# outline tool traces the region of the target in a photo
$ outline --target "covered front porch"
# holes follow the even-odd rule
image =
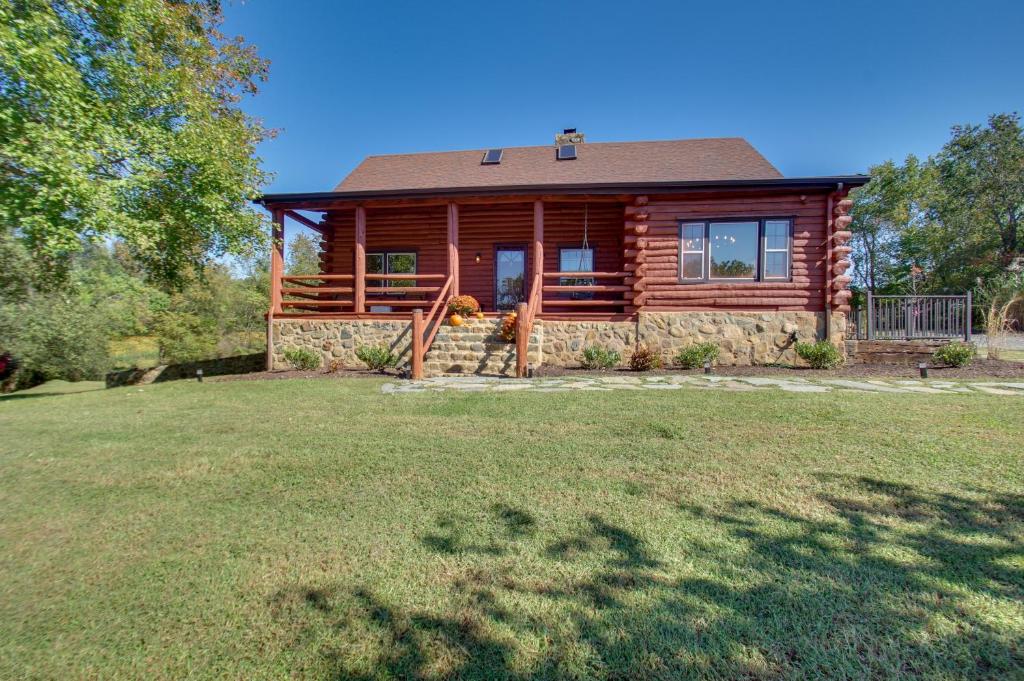
[[[415,309],[443,314],[448,299],[461,294],[475,297],[486,315],[498,315],[534,301],[536,315],[572,318],[611,318],[632,315],[634,293],[625,250],[624,201],[600,196],[596,199],[523,200],[476,202],[361,204],[346,206],[269,206],[273,214],[275,246],[272,256],[272,316],[279,318],[411,318]],[[321,239],[321,264],[318,272],[285,272],[285,228],[289,219],[317,231]],[[319,212],[319,221],[308,216]]]

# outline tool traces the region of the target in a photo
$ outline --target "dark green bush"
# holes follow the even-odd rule
[[[662,366],[661,357],[645,345],[638,345],[634,351],[630,358],[630,366],[631,370],[640,372],[644,371],[648,371]]]
[[[582,353],[581,365],[587,369],[609,369],[618,365],[622,359],[618,351],[606,349],[596,345],[585,348]]]
[[[843,364],[843,358],[838,348],[826,339],[813,343],[797,342],[794,347],[798,356],[806,361],[813,369],[831,369]]]
[[[949,366],[958,367],[966,366],[971,363],[976,355],[976,348],[972,343],[968,343],[957,341],[953,341],[937,349],[933,354],[935,360]]]
[[[314,370],[320,367],[322,360],[320,354],[308,348],[302,347],[286,349],[283,354],[286,360],[297,369],[302,370]]]
[[[709,341],[695,344],[682,349],[674,358],[676,364],[680,365],[681,367],[689,369],[702,367],[706,361],[710,361],[713,365],[717,360],[720,353],[719,347],[714,343]]]
[[[363,346],[356,349],[356,355],[359,360],[365,363],[370,370],[382,372],[387,368],[395,366],[398,360],[397,356],[384,346]]]

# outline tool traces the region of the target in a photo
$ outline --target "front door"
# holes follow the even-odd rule
[[[527,250],[525,246],[497,246],[495,254],[495,308],[499,311],[514,310],[517,304],[526,300],[525,277],[525,271]]]

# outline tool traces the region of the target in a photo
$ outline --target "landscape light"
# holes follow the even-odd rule
[[[918,366],[920,373],[921,378],[928,378],[928,368],[927,363],[923,362],[919,362]]]
[[[712,372],[712,366],[710,361],[706,359],[703,366],[705,375],[706,374],[711,374]]]
[[[196,370],[196,377],[198,382],[202,382],[203,380],[203,371],[201,368]]]

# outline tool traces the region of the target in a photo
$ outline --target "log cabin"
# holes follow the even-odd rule
[[[641,343],[668,360],[687,345],[708,340],[720,346],[720,364],[797,363],[794,342],[828,339],[842,348],[850,302],[849,191],[868,182],[867,175],[786,178],[743,138],[726,138],[614,143],[590,143],[574,130],[564,130],[551,145],[368,157],[331,192],[268,194],[257,199],[272,215],[271,305],[268,314],[268,370],[287,368],[286,349],[305,347],[320,353],[325,365],[359,366],[355,353],[361,346],[387,346],[413,377],[444,373],[526,374],[536,367],[578,365],[583,348],[596,344],[628,356]],[[285,223],[290,219],[320,234],[320,272],[285,272]],[[446,318],[449,300],[467,294],[479,301],[484,315],[453,327]],[[497,335],[504,316],[515,311],[516,342],[507,344]]]

